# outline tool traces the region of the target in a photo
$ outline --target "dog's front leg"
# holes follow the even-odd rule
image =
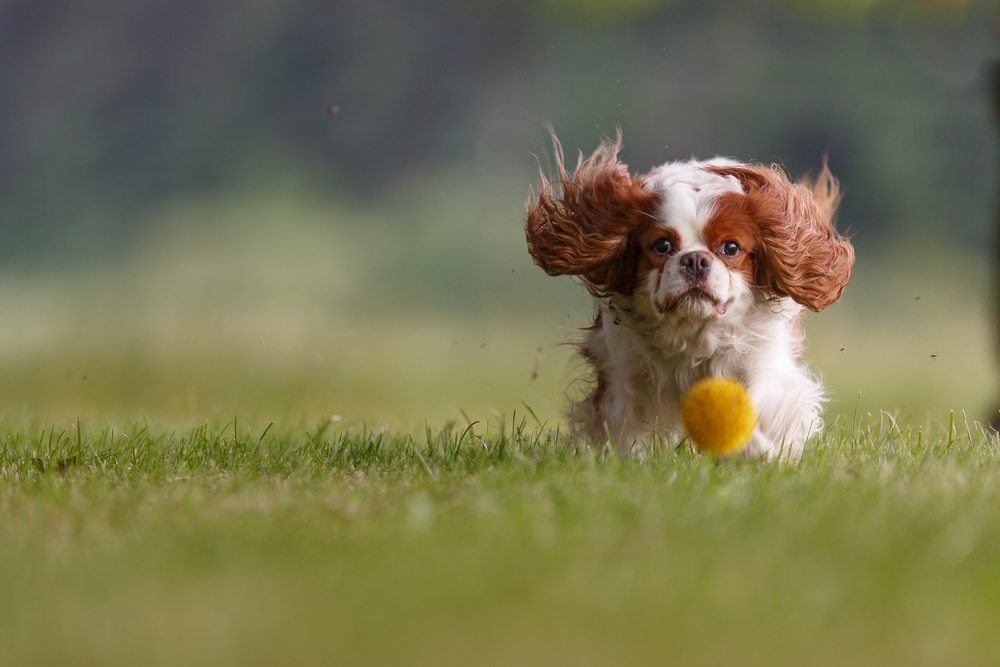
[[[807,439],[822,429],[821,415],[823,396],[821,387],[803,368],[794,366],[786,370],[761,372],[751,375],[748,381],[748,393],[758,416],[758,423],[746,446],[746,454],[750,457],[796,461],[800,458]]]

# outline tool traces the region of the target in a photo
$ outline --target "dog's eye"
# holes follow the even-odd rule
[[[730,240],[723,243],[720,248],[721,254],[731,257],[738,255],[741,249],[738,243]]]
[[[655,240],[652,245],[652,249],[659,254],[667,255],[673,252],[673,246],[669,239],[661,237]]]

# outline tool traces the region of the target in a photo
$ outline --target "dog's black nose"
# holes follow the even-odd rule
[[[693,251],[683,255],[680,259],[681,272],[691,280],[703,280],[707,275],[712,262],[712,258],[711,254],[705,251]]]

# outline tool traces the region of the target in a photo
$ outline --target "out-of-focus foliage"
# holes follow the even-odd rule
[[[795,172],[815,167],[826,150],[847,191],[843,218],[866,244],[943,231],[965,245],[985,246],[995,169],[984,88],[984,64],[996,53],[990,32],[996,21],[995,3],[778,0],[752,3],[555,0],[540,2],[371,0],[363,2],[233,0],[96,2],[9,0],[0,7],[0,218],[6,260],[100,256],[97,250],[127,248],[156,218],[144,214],[164,199],[284,181],[331,198],[383,196],[431,172],[441,172],[439,197],[451,190],[447,174],[477,168],[484,191],[501,170],[516,182],[531,180],[531,152],[545,152],[544,123],[552,121],[569,147],[587,148],[621,124],[630,161],[642,169],[668,158],[719,153],[785,162]]]
[[[520,195],[501,191],[495,199],[483,198],[481,227],[453,223],[478,205],[473,198],[453,198],[438,207],[443,222],[424,216],[430,205],[411,191],[383,202],[378,212],[326,207],[299,194],[280,199],[269,193],[226,201],[178,203],[149,222],[152,232],[119,263],[107,261],[96,267],[3,274],[0,280],[0,417],[58,423],[146,418],[162,424],[195,423],[237,414],[241,423],[341,417],[348,423],[388,424],[408,430],[457,418],[484,419],[529,409],[541,419],[558,423],[568,398],[589,390],[589,376],[567,345],[594,316],[588,294],[567,280],[551,279],[530,263],[519,228],[509,222],[518,212],[497,202]],[[985,294],[991,277],[984,262],[959,261],[954,254],[934,255],[912,246],[892,257],[865,254],[842,301],[819,315],[807,314],[806,360],[829,389],[828,422],[883,411],[910,424],[940,420],[953,408],[974,417],[994,415],[998,379],[990,360],[994,338]],[[405,234],[392,231],[395,219],[411,227]],[[436,191],[434,185],[417,187],[417,193]]]
[[[795,174],[817,167],[825,150],[846,192],[841,219],[859,249],[855,277],[842,303],[808,322],[808,359],[830,388],[829,418],[885,409],[921,418],[951,409],[992,410],[996,387],[987,297],[995,158],[985,79],[996,13],[988,3],[773,0],[749,3],[562,0],[374,0],[358,1],[10,0],[0,4],[0,339],[0,403],[27,420],[148,416],[168,420],[330,415],[404,425],[531,406],[543,419],[558,415],[581,372],[559,345],[593,315],[584,291],[531,267],[520,224],[524,194],[537,177],[533,153],[547,164],[546,123],[553,123],[568,150],[588,150],[621,125],[629,164],[640,171],[668,159],[719,153],[785,163]]]

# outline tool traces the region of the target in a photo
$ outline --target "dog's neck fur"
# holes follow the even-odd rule
[[[629,297],[612,297],[601,303],[601,320],[608,346],[628,349],[649,372],[664,371],[671,375],[691,375],[691,383],[705,373],[741,377],[748,361],[757,353],[766,353],[766,349],[775,343],[782,342],[795,335],[792,324],[802,309],[788,299],[756,304],[749,307],[736,305],[724,318],[706,320],[677,313],[664,317],[656,313],[647,297],[641,295]]]

